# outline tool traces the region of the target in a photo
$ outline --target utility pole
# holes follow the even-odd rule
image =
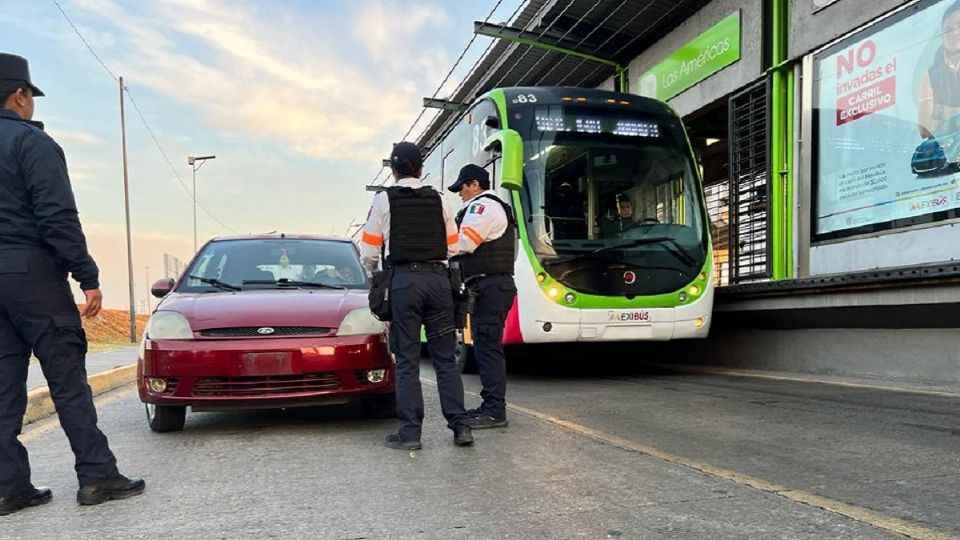
[[[209,155],[196,157],[192,156],[188,156],[188,165],[192,166],[193,176],[193,214],[194,236],[194,253],[196,253],[198,248],[197,233],[197,207],[196,184],[196,173],[207,160],[215,159],[216,155]]]
[[[124,96],[124,88],[123,77],[119,77],[121,133],[122,147],[123,171],[124,200],[125,210],[127,253],[128,273],[130,339],[131,343],[137,343],[137,337],[133,267],[131,225],[129,195],[128,164],[126,142]]]

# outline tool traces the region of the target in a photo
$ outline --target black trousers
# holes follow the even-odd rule
[[[38,358],[49,387],[61,425],[67,436],[76,459],[75,468],[81,487],[117,475],[116,462],[106,438],[97,426],[97,416],[85,370],[86,339],[66,275],[47,250],[37,249],[0,250],[0,496],[14,494],[31,486],[30,469],[26,450],[18,440],[27,403],[27,374],[31,352]]]
[[[466,421],[463,384],[455,359],[456,338],[453,320],[453,300],[449,278],[444,271],[427,263],[413,269],[408,265],[395,266],[391,287],[391,299],[392,319],[390,327],[390,343],[396,358],[396,395],[400,437],[406,441],[420,441],[424,408],[419,372],[421,344],[420,335],[421,326],[425,327],[428,349],[436,375],[442,412],[451,430]]]
[[[476,296],[474,309],[470,320],[474,354],[482,385],[481,396],[483,400],[481,407],[482,413],[498,419],[506,419],[506,376],[505,357],[502,343],[505,320],[514,302],[517,292],[513,277],[507,273],[482,277],[469,282],[467,286]]]

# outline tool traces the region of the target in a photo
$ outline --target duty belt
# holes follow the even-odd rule
[[[427,262],[413,262],[392,264],[391,268],[395,270],[405,270],[413,272],[432,272],[444,275],[448,273],[448,268],[445,263],[437,261],[429,261]]]
[[[512,274],[506,273],[492,273],[490,274],[478,274],[467,277],[464,281],[464,284],[468,284],[477,280],[488,277],[492,277],[505,276],[512,277]]]

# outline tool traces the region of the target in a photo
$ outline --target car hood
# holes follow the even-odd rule
[[[368,307],[366,290],[251,290],[239,292],[197,293],[173,293],[166,297],[156,309],[179,312],[188,319],[193,330],[198,331],[207,329],[260,326],[311,326],[337,328],[345,315],[355,309]]]

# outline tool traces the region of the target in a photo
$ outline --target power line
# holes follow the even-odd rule
[[[88,50],[110,76],[116,81],[118,81],[118,77],[114,74],[104,62],[97,54],[70,18],[63,9],[58,0],[52,0],[57,8],[84,44]]]
[[[456,123],[466,112],[451,115],[437,130],[437,134],[436,139],[440,139],[446,136],[455,127]],[[571,0],[561,12],[559,16],[553,21],[538,35],[537,40],[543,37],[569,8],[574,4]],[[508,54],[505,52],[499,64],[491,69],[486,79],[477,85],[482,87],[491,77],[507,60]],[[518,64],[523,60],[533,47],[529,46],[514,64]],[[505,78],[509,71],[508,69],[491,88],[496,88]],[[545,2],[537,10],[531,20],[540,14],[540,12],[549,4]],[[502,33],[505,28],[501,27],[494,36],[491,46]],[[463,80],[464,84],[469,76]],[[438,112],[435,118],[439,116],[440,112]]]
[[[144,116],[142,111],[130,92],[129,88],[124,85],[124,90],[133,105],[138,115],[148,132],[155,145],[170,169],[173,173],[180,184],[187,193],[192,195],[192,191],[188,188],[186,184],[164,150]],[[212,219],[217,223],[226,229],[236,234],[239,234],[237,230],[225,224],[214,215],[205,207],[198,200],[196,204],[202,210]]]
[[[438,94],[477,38],[478,34],[474,33],[468,43],[431,97],[435,99]],[[492,40],[488,46],[475,62],[473,66],[468,70],[465,76],[450,95],[455,95],[460,89],[466,81],[470,74],[479,64],[493,45],[496,40]],[[427,107],[422,107],[419,114],[401,140],[405,140],[426,113]],[[485,18],[483,23],[487,23],[501,4],[503,0],[498,0],[494,6]],[[513,19],[520,10],[526,4],[522,1],[508,18],[508,22]],[[430,125],[435,121],[442,111],[438,111],[417,138],[419,139]],[[387,168],[383,165],[371,184],[375,185],[380,176]],[[383,185],[390,179],[388,174],[379,185]]]
[[[145,117],[142,111],[130,92],[128,87],[124,85],[123,90],[133,105],[140,120],[143,124],[157,148],[176,178],[187,194],[193,197],[193,193],[188,187],[172,163]],[[76,34],[84,44],[90,53],[97,61],[115,82],[119,82],[119,78],[115,75],[95,51],[71,19],[63,9],[58,0],[51,0]],[[198,201],[197,205],[204,213],[221,226],[235,234],[239,232],[224,223]]]
[[[625,28],[628,26],[642,14],[646,9],[646,7],[637,12],[632,18],[614,32],[602,43],[593,51],[595,53],[608,43]],[[673,7],[663,14],[648,27],[655,28],[665,18],[673,13],[676,9],[683,4],[677,2]],[[634,37],[612,54],[611,57],[616,57],[639,38],[643,36],[643,33],[638,33]],[[578,81],[577,86],[578,86],[593,76],[603,66],[598,66],[585,77]],[[572,71],[560,81],[562,83],[586,61],[582,59]]]
[[[623,2],[609,13],[603,20],[596,24],[590,32],[576,43],[573,48],[575,50],[585,43],[588,40],[616,14],[629,3]],[[540,85],[540,83],[546,80],[562,63],[558,61],[542,76],[534,83],[534,86]],[[572,25],[571,30],[574,29]],[[593,6],[596,7],[597,3]]]

